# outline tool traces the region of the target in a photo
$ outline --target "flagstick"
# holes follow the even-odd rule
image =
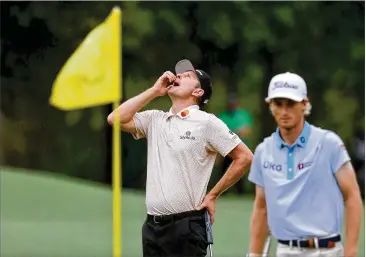
[[[121,246],[122,243],[121,238],[121,233],[122,229],[121,224],[122,217],[121,206],[122,186],[121,169],[121,132],[119,119],[119,115],[114,115],[113,132],[113,182],[112,180],[113,188],[113,257],[122,257],[122,253]],[[122,96],[121,91],[122,93],[122,16],[121,9],[117,6],[113,7],[113,12],[117,14],[115,22],[113,23],[114,27],[114,33],[118,35],[116,41],[112,42],[111,47],[114,47],[116,51],[116,55],[120,58],[116,58],[112,66],[116,69],[114,73],[114,82],[118,87],[118,91],[119,101],[113,102],[113,110],[117,109]]]
[[[119,119],[118,115],[115,115],[113,126],[113,183],[113,243],[113,257],[121,257],[121,214],[122,216],[121,209],[121,196],[122,192],[121,187],[121,142],[120,140],[121,136],[121,132],[119,123]],[[114,110],[118,108],[119,104],[118,102],[113,102],[113,108]]]
[[[49,100],[50,104],[62,110],[72,110],[98,106],[113,103],[113,109],[117,109],[119,103],[122,99],[122,14],[120,7],[115,6],[106,20],[89,33],[87,37],[67,61],[58,74],[52,87],[51,95]],[[122,217],[121,208],[122,183],[121,172],[121,135],[120,124],[118,115],[115,115],[115,119],[113,123],[113,149],[112,160],[107,160],[112,162],[112,191],[113,239],[113,257],[122,257],[121,244],[121,221]],[[86,65],[82,62],[88,61],[87,54],[96,49],[104,53],[97,58],[92,60],[92,66]],[[102,70],[96,74],[98,75],[105,78],[100,80],[98,86],[95,86],[95,70],[90,67]],[[107,65],[108,69],[103,68]]]

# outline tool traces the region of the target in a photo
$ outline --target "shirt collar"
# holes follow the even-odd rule
[[[292,145],[296,145],[301,147],[305,147],[308,141],[310,134],[311,128],[309,123],[305,121],[303,129],[301,133],[294,144]],[[279,128],[277,128],[275,134],[275,139],[277,147],[280,149],[284,147],[290,147],[288,144],[283,141],[281,137],[279,132]]]
[[[191,105],[193,106],[188,106],[190,107],[185,108],[177,113],[176,115],[182,119],[186,119],[188,117],[194,112],[197,110],[199,110],[199,106],[197,105]],[[167,118],[168,118],[170,117],[175,115],[172,113],[172,109],[170,107],[170,110],[169,110]]]

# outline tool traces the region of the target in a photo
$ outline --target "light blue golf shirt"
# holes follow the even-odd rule
[[[257,146],[249,175],[249,181],[264,187],[269,227],[275,239],[288,240],[295,240],[310,237],[320,237],[340,233],[343,217],[344,206],[343,197],[335,178],[335,174],[343,164],[350,160],[349,156],[340,137],[332,131],[322,129],[305,122],[303,130],[295,143],[290,146],[283,141],[278,130],[269,137],[265,138],[263,142]]]

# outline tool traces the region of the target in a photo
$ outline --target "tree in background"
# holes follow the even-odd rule
[[[2,92],[1,97],[1,159],[3,164],[48,170],[99,181],[108,180],[109,164],[109,137],[110,129],[106,124],[106,116],[109,111],[109,106],[68,113],[57,111],[48,105],[48,99],[53,81],[58,71],[87,33],[106,17],[114,5],[119,4],[123,10],[123,80],[125,100],[150,87],[163,71],[172,69],[178,59],[187,58],[209,72],[214,82],[214,92],[208,111],[217,114],[224,110],[228,91],[236,91],[241,106],[253,114],[255,127],[253,131],[253,145],[272,132],[275,126],[264,101],[269,81],[274,74],[289,71],[297,73],[303,77],[308,85],[310,99],[314,107],[309,121],[336,131],[349,146],[356,128],[364,131],[364,2],[145,2],[1,2],[2,53],[1,58]],[[129,135],[123,133],[124,157],[123,165],[125,186],[143,185],[147,157],[141,155],[146,144],[134,141]],[[150,104],[149,108],[167,109],[169,105],[169,98],[160,98]]]

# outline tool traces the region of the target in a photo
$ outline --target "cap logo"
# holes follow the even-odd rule
[[[280,88],[287,88],[298,89],[298,86],[297,85],[293,85],[286,83],[288,82],[284,82],[280,81],[282,82],[275,82],[272,88],[272,90],[274,90]]]

